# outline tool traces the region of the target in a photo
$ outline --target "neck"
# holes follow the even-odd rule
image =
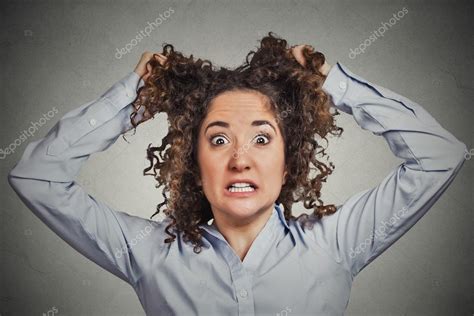
[[[219,212],[215,212],[214,217],[214,224],[227,241],[231,247],[239,257],[241,261],[243,261],[254,240],[265,225],[271,216],[273,211],[274,205],[262,212],[259,212],[250,218],[244,221],[240,220],[230,219],[220,215]]]

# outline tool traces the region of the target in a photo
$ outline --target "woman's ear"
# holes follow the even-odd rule
[[[287,172],[285,169],[283,176],[283,186],[286,182],[287,174]]]

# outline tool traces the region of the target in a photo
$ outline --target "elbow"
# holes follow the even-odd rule
[[[471,159],[472,153],[470,153],[465,143],[459,141],[456,146],[455,152],[456,150],[456,156],[458,157],[458,161],[462,161]]]
[[[7,176],[7,180],[9,185],[14,189],[15,185],[15,180],[12,178],[14,178],[11,173],[11,171],[10,171]]]
[[[53,197],[53,193],[48,183],[44,181],[39,181],[35,179],[25,178],[16,176],[9,173],[7,177],[9,185],[17,195],[22,202],[30,209],[34,211],[37,205],[52,205]]]
[[[452,159],[450,159],[451,163],[450,168],[451,166],[451,170],[453,170],[457,172],[462,166],[466,160],[470,160],[472,157],[473,153],[470,152],[467,148],[466,144],[463,144],[465,143],[459,141],[454,148],[450,153],[450,157],[452,157]]]
[[[30,195],[25,191],[24,179],[16,177],[9,173],[7,177],[8,184],[20,199],[23,200]]]
[[[418,159],[416,159],[416,163],[411,164],[425,172],[438,171],[443,171],[450,172],[459,169],[465,160],[469,160],[473,154],[468,152],[466,145],[459,141],[454,142],[438,144],[435,146],[429,148],[428,153],[418,155]],[[417,168],[411,168],[414,169],[419,169]]]
[[[19,178],[12,175],[11,171],[10,171],[7,176],[7,179],[8,183],[13,190],[17,193],[20,191],[21,191],[22,178]]]
[[[7,178],[8,183],[15,193],[16,192],[20,197],[23,196],[30,196],[36,185],[36,182],[29,178],[21,177],[15,175],[14,170],[16,169],[13,169],[8,173]]]

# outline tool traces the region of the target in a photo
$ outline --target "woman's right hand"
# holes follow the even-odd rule
[[[137,65],[133,71],[139,75],[141,79],[146,80],[150,75],[151,66],[148,62],[154,58],[159,61],[161,65],[163,65],[167,58],[163,55],[159,53],[154,53],[147,51],[145,51],[142,55]]]
[[[305,56],[304,58],[303,50],[305,49],[309,49],[312,53],[314,50],[313,46],[301,44],[303,45],[296,45],[291,47],[290,50],[293,55],[298,62],[300,64],[304,67],[306,67]],[[326,76],[327,76],[332,66],[328,64],[326,59],[325,58],[325,63],[317,70],[321,73]]]

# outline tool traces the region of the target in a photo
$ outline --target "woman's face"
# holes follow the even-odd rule
[[[200,128],[198,142],[198,162],[202,180],[197,182],[202,185],[204,193],[211,205],[214,217],[218,220],[224,220],[237,226],[248,224],[260,215],[271,210],[281,190],[285,175],[284,142],[275,117],[266,102],[267,97],[257,92],[227,91],[214,98]],[[229,186],[236,182],[241,187],[247,182],[256,188],[242,188],[229,190]]]

